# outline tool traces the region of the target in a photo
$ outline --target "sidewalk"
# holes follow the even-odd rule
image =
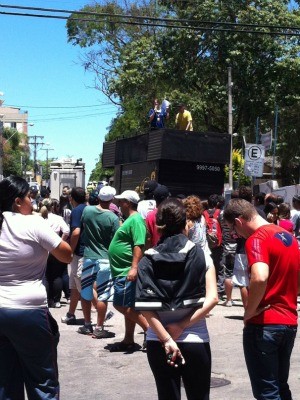
[[[111,353],[104,348],[113,342],[123,340],[123,317],[114,309],[115,315],[106,323],[106,329],[115,333],[115,337],[110,339],[94,339],[90,336],[78,334],[77,329],[83,322],[80,308],[76,313],[78,325],[73,326],[60,323],[61,318],[68,311],[68,305],[64,303],[61,309],[51,309],[51,314],[58,320],[61,336],[58,350],[61,391],[61,400],[102,400],[153,400],[157,399],[155,383],[147,361],[147,355],[140,350],[131,354],[117,353]],[[237,306],[229,307],[218,305],[212,310],[212,314],[207,320],[211,341],[213,379],[213,383],[219,383],[221,378],[231,381],[229,385],[211,389],[211,400],[248,400],[253,398],[247,373],[242,349],[243,309],[241,301],[237,301]],[[300,343],[298,334],[292,356],[289,383],[295,399],[300,398],[297,393],[299,388]],[[142,346],[143,336],[138,326],[136,330],[135,341]],[[239,299],[239,290],[234,288],[234,298]],[[92,312],[93,322],[96,322],[96,314]],[[182,389],[182,400],[187,399]],[[113,310],[111,303],[108,308]]]

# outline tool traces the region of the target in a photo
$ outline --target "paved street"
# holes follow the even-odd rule
[[[155,384],[147,362],[147,355],[141,351],[137,351],[132,354],[116,353],[110,353],[105,347],[109,344],[122,339],[123,327],[123,317],[115,311],[115,315],[107,324],[106,328],[115,333],[115,338],[98,340],[76,333],[78,326],[69,326],[61,323],[60,319],[66,312],[68,308],[65,302],[61,309],[50,309],[53,315],[59,323],[61,336],[59,348],[59,363],[61,390],[61,399],[88,400],[153,400],[157,399]],[[212,310],[212,315],[207,320],[211,341],[213,365],[212,364],[213,378],[223,378],[230,381],[229,385],[211,389],[211,400],[246,400],[253,399],[242,350],[243,309],[239,300],[238,305],[230,308],[219,305]],[[292,357],[290,377],[290,384],[295,400],[300,399],[299,388],[300,368],[300,341],[298,335]],[[143,336],[140,329],[136,329],[136,342],[141,345],[143,340]],[[79,325],[83,322],[80,308],[77,315]],[[234,289],[234,298],[239,299],[239,291]],[[96,322],[96,314],[93,312],[93,322]],[[213,382],[219,383],[220,379],[214,379]],[[186,399],[183,389],[182,400]],[[109,308],[114,309],[110,304]]]

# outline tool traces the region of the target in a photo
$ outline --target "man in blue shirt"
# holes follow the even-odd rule
[[[80,301],[81,283],[80,272],[79,274],[78,268],[82,268],[84,248],[83,235],[83,229],[81,219],[83,211],[86,206],[86,197],[85,190],[79,186],[71,189],[70,200],[73,207],[70,218],[70,228],[71,230],[70,243],[73,253],[73,259],[70,265],[70,275],[69,279],[70,291],[70,301],[69,310],[64,318],[62,318],[62,322],[69,324],[75,324],[76,322],[75,312],[79,299]]]
[[[148,115],[150,123],[150,128],[151,130],[160,129],[164,128],[165,119],[169,119],[169,108],[164,109],[162,108],[158,99],[154,99],[154,101],[153,108],[149,111]]]

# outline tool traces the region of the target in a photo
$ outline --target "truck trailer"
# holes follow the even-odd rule
[[[68,186],[71,188],[76,187],[80,187],[85,188],[85,163],[82,162],[82,159],[65,158],[63,159],[54,161],[50,163],[50,182],[51,198],[58,199],[62,192],[63,186]]]
[[[225,165],[230,161],[230,135],[226,133],[181,131],[169,129],[160,129],[131,137],[103,143],[102,164],[104,168],[114,168],[114,185],[118,193],[128,189],[136,190],[142,194],[144,182],[151,178],[168,187],[172,195],[185,194],[183,195],[195,194],[204,199],[213,193],[222,194],[224,189]]]

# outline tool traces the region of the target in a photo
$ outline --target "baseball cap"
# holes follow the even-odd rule
[[[106,202],[111,201],[114,197],[116,193],[116,189],[111,186],[103,186],[100,190],[98,196],[100,200]]]
[[[124,192],[119,195],[116,195],[115,198],[118,199],[123,199],[127,200],[132,203],[136,204],[138,203],[140,199],[138,193],[132,190],[125,190]]]
[[[155,180],[149,180],[145,182],[144,187],[144,194],[148,194],[153,193],[156,188],[157,188],[158,184]]]
[[[294,195],[293,198],[294,201],[300,202],[300,195]]]
[[[159,203],[161,202],[170,196],[169,189],[164,185],[158,185],[156,189],[154,190],[153,195],[154,199]]]

